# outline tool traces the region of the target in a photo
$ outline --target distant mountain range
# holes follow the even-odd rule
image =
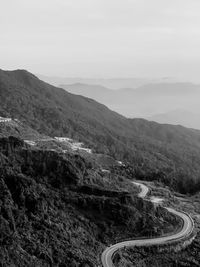
[[[200,113],[193,113],[189,111],[183,110],[175,110],[170,112],[159,114],[154,115],[146,119],[149,119],[147,120],[155,121],[159,123],[164,123],[176,125],[183,125],[189,128],[193,128],[200,129]]]
[[[200,85],[196,85],[191,83],[165,83],[147,84],[135,89],[127,88],[117,90],[113,90],[97,85],[91,85],[76,83],[77,84],[59,85],[64,89],[72,93],[89,97],[106,105],[111,109],[127,117],[139,117],[154,120],[162,123],[181,124],[185,126],[200,129],[200,119],[198,119],[198,114],[200,114],[199,102],[200,96]],[[156,114],[168,114],[168,116],[161,116]],[[174,110],[179,111],[176,116]],[[180,110],[186,110],[183,112]],[[186,114],[188,110],[188,114]]]
[[[72,78],[68,77],[48,76],[37,74],[35,75],[45,82],[46,82],[55,86],[59,86],[61,84],[72,84],[77,83],[84,84],[93,85],[97,84],[111,89],[132,88],[136,88],[143,85],[151,83],[173,83],[178,81],[178,80],[172,77],[155,78],[149,79],[151,78],[136,78],[138,77],[132,78],[109,78],[105,79],[101,78],[86,78],[76,77]]]

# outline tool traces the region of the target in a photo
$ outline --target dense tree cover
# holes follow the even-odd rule
[[[190,213],[193,218],[195,222],[195,229],[194,233],[195,239],[184,249],[184,242],[177,243],[176,246],[172,244],[161,246],[141,247],[127,248],[117,252],[115,256],[115,267],[128,267],[132,266],[141,267],[139,266],[148,267],[153,267],[158,266],[167,267],[200,266],[200,234],[199,230],[200,222],[199,218],[200,206],[200,201],[199,194],[189,197],[184,200],[178,201],[176,204],[178,208],[182,209],[186,212]]]
[[[178,219],[170,215],[163,208],[155,208],[152,203],[148,202],[122,191],[117,191],[116,183],[120,184],[120,181],[111,179],[110,183],[105,182],[109,177],[104,180],[102,176],[98,174],[90,162],[78,155],[70,154],[60,154],[53,151],[32,149],[21,140],[13,137],[0,139],[0,258],[0,266],[39,266],[95,267],[100,265],[100,256],[104,247],[109,244],[124,239],[140,236],[160,235],[161,233],[171,231],[181,223]]]
[[[108,154],[116,158],[130,163],[133,167],[135,176],[142,179],[161,180],[175,189],[184,192],[192,193],[200,189],[200,132],[179,126],[162,125],[140,119],[127,119],[112,111],[91,99],[80,96],[76,96],[65,91],[63,89],[57,88],[43,82],[27,71],[18,70],[12,72],[0,71],[0,115],[5,116],[11,116],[21,120],[40,132],[52,136],[67,136],[82,141],[88,146],[94,149],[98,152]]]
[[[166,267],[187,267],[196,266],[196,267],[200,266],[200,234],[198,233],[196,238],[188,248],[177,253],[172,251],[172,252],[165,251],[161,252],[157,249],[153,247],[147,248],[149,247],[126,249],[115,255],[115,267],[129,267],[133,266],[138,267],[161,267],[159,266]]]
[[[195,229],[193,233],[195,237],[196,236],[192,243],[183,250],[184,242],[178,242],[175,247],[173,244],[169,245],[160,246],[144,247],[139,248],[139,247],[123,249],[116,254],[115,263],[115,267],[128,267],[133,266],[140,267],[138,266],[149,267],[155,267],[159,266],[166,267],[181,267],[200,266],[200,216],[199,218],[200,210],[200,193],[190,196],[186,196],[183,198],[169,198],[167,191],[164,198],[169,200],[169,206],[173,205],[175,209],[179,209],[189,213],[192,217],[195,223]],[[162,197],[163,195],[163,190],[157,188],[156,192],[152,193],[155,194],[162,191]],[[189,240],[187,236],[185,240]]]

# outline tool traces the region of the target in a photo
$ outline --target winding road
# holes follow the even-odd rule
[[[160,237],[148,239],[137,239],[126,241],[125,241],[118,243],[106,248],[102,254],[101,259],[103,267],[112,267],[114,266],[112,260],[112,258],[115,252],[120,249],[125,247],[142,246],[156,245],[170,243],[172,242],[181,240],[186,237],[192,233],[194,227],[194,223],[192,219],[188,214],[174,210],[175,209],[165,207],[168,211],[177,216],[178,216],[183,220],[183,224],[182,228],[179,232],[173,233],[171,235]],[[145,198],[149,190],[149,188],[145,185],[140,183],[132,182],[137,186],[139,186],[141,190],[139,194],[138,193],[138,197]]]

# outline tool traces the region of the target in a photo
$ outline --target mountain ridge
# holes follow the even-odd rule
[[[5,73],[0,71],[0,117],[6,114],[20,120],[41,133],[51,136],[62,136],[72,138],[78,141],[84,142],[86,146],[91,148],[100,153],[108,154],[116,159],[126,161],[133,165],[132,170],[133,176],[143,179],[157,179],[169,184],[176,190],[192,192],[200,187],[199,173],[200,165],[200,131],[196,130],[191,130],[180,126],[162,125],[154,122],[149,122],[143,119],[128,119],[119,114],[110,110],[105,106],[91,99],[84,97],[71,94],[60,88],[54,87],[23,71]],[[186,181],[190,181],[190,187],[186,186]]]
[[[169,112],[175,109],[187,109],[192,112],[196,112],[196,110],[199,110],[198,99],[200,96],[200,85],[191,83],[182,83],[151,83],[134,88],[124,88],[116,90],[111,90],[99,87],[96,85],[85,85],[81,84],[67,85],[61,85],[61,87],[68,91],[72,93],[81,95],[93,98],[97,101],[106,105],[110,108],[127,117],[139,117],[148,118],[148,117],[158,113],[164,113]]]
[[[200,122],[199,117],[200,119],[200,114],[192,112],[185,110],[174,110],[164,113],[156,114],[148,118],[147,119],[151,121],[156,121],[154,122],[169,124],[178,125],[182,125],[188,128],[199,129],[200,129]]]

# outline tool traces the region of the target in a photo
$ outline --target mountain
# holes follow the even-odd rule
[[[115,101],[114,94],[116,93],[117,95],[118,91],[119,90],[112,90],[100,85],[94,85],[79,83],[73,83],[75,84],[63,85],[61,83],[60,87],[65,89],[69,92],[78,95],[80,95],[91,98],[101,103],[108,104],[106,103],[111,103]]]
[[[160,123],[164,123],[176,125],[180,124],[184,126],[189,128],[193,128],[200,129],[200,114],[193,113],[185,110],[177,110],[169,112],[160,114],[156,114],[146,119]]]
[[[9,117],[18,119],[40,133],[52,136],[62,136],[72,138],[78,141],[84,142],[86,146],[99,153],[109,154],[116,159],[124,161],[130,165],[124,171],[128,170],[132,173],[132,177],[141,179],[158,180],[172,187],[176,190],[183,192],[192,192],[200,190],[200,131],[192,130],[179,126],[164,125],[140,119],[128,119],[110,110],[105,106],[91,99],[81,96],[74,95],[60,88],[57,88],[42,81],[32,74],[24,70],[8,71],[0,70],[0,116]]]
[[[200,112],[199,107],[198,100],[200,96],[200,86],[190,83],[155,83],[143,85],[137,88],[126,88],[117,90],[113,90],[103,87],[97,85],[77,84],[59,85],[63,88],[72,93],[90,97],[104,104],[113,110],[127,117],[136,117],[147,118],[154,115],[154,114],[171,112],[176,109],[186,109],[191,112],[198,113]]]
[[[136,87],[152,82],[160,81],[160,79],[136,78],[112,78],[108,79],[94,78],[88,78],[74,77],[76,78],[65,77],[47,76],[38,74],[37,77],[38,77],[42,80],[55,86],[59,86],[61,84],[76,84],[76,83],[92,85],[97,84],[101,86],[106,87],[113,89],[118,89],[126,87],[132,87],[132,88]],[[171,80],[170,78],[166,79],[167,78],[162,78],[164,79],[161,79],[167,82],[168,79]]]
[[[136,78],[138,77],[132,78],[86,78],[76,77],[72,78],[68,77],[50,76],[43,75],[39,74],[36,74],[37,77],[46,82],[55,86],[59,86],[61,84],[69,85],[72,84],[76,84],[76,83],[92,85],[97,84],[101,86],[110,88],[115,90],[123,88],[136,88],[147,84],[154,83],[154,84],[159,83],[175,83],[179,80],[173,77],[150,78]]]
[[[159,96],[171,96],[183,94],[183,95],[187,95],[199,93],[200,87],[199,85],[197,85],[190,83],[185,83],[167,83],[147,84],[142,86],[138,88],[134,91],[136,94],[136,91],[138,95],[145,95],[147,94],[151,96],[153,95],[154,96],[158,95]],[[129,88],[126,89],[122,89],[123,91],[130,92],[133,90]]]

